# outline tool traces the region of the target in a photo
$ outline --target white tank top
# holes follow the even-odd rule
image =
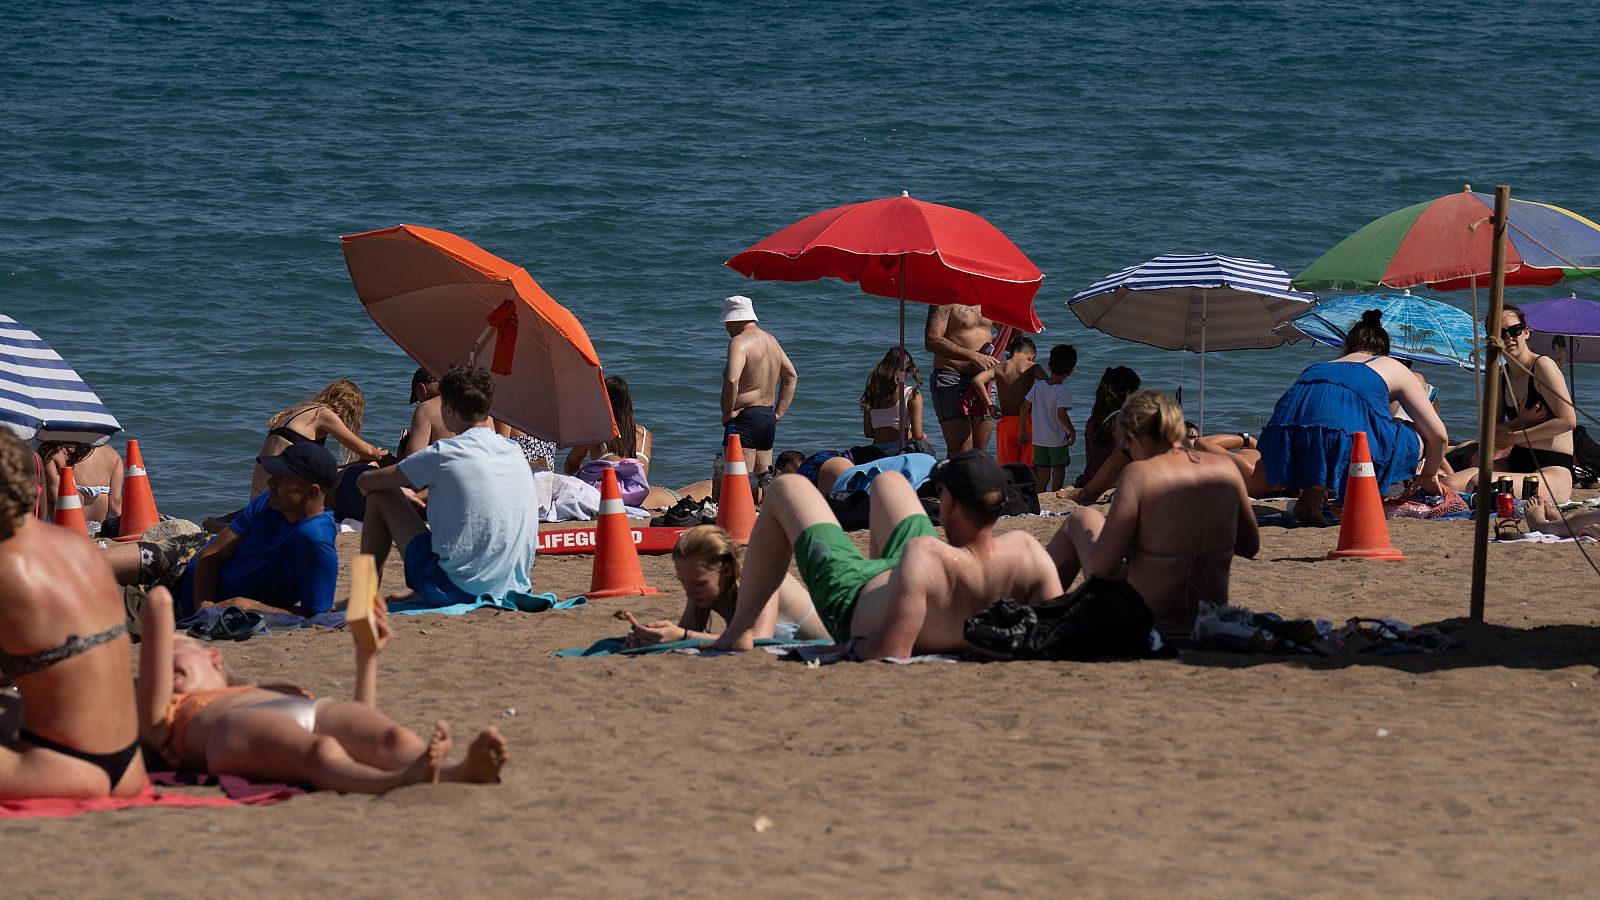
[[[892,405],[887,407],[870,409],[869,414],[871,424],[874,429],[887,428],[895,428],[899,423],[899,415],[900,409],[898,405]],[[903,385],[902,389],[908,409],[912,385]]]

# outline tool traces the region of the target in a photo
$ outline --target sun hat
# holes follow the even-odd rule
[[[742,321],[759,321],[753,307],[753,301],[748,297],[740,295],[735,295],[725,298],[721,321],[724,323]]]

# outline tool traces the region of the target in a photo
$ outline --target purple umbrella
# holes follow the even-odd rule
[[[1522,308],[1528,326],[1534,332],[1529,345],[1538,353],[1555,357],[1559,361],[1565,355],[1569,374],[1569,386],[1575,390],[1575,380],[1572,368],[1575,362],[1600,362],[1600,303],[1574,296],[1528,304]]]

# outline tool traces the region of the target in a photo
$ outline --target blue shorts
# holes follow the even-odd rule
[[[404,575],[407,586],[417,593],[419,598],[431,606],[450,606],[477,601],[477,597],[463,590],[453,583],[440,565],[440,558],[432,549],[430,532],[424,531],[413,538],[407,545],[403,554]]]

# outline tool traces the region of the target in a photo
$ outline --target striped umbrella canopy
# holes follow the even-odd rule
[[[1488,287],[1491,268],[1493,195],[1472,192],[1469,185],[1463,191],[1389,213],[1355,231],[1296,276],[1293,285],[1302,290],[1372,290],[1383,287],[1400,289],[1422,285],[1436,290],[1465,290],[1475,285]],[[1542,203],[1512,199],[1507,222],[1506,286],[1551,285],[1600,271],[1600,225],[1566,209]]]
[[[45,341],[10,317],[0,314],[0,424],[23,440],[66,441],[97,445],[104,443],[122,427],[110,412],[70,366]]]
[[[1272,348],[1290,339],[1274,333],[1273,329],[1302,312],[1316,299],[1314,295],[1293,290],[1287,273],[1261,261],[1213,254],[1191,255],[1164,255],[1109,275],[1073,297],[1067,305],[1085,326],[1121,338],[1165,349],[1200,352],[1200,426],[1204,427],[1204,355],[1207,351]]]
[[[1329,346],[1342,347],[1346,336],[1365,311],[1375,309],[1382,313],[1382,323],[1390,336],[1392,357],[1470,368],[1474,366],[1474,324],[1471,315],[1444,302],[1406,293],[1356,294],[1320,301],[1310,310],[1277,329],[1278,333],[1292,340],[1304,338]]]

